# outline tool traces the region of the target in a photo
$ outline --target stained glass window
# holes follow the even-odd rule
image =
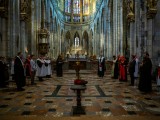
[[[65,0],[65,12],[70,13],[71,13],[71,0]]]
[[[80,16],[74,16],[73,19],[74,22],[80,22]]]
[[[73,13],[76,14],[80,14],[80,0],[73,0]]]
[[[69,22],[71,21],[71,17],[70,16],[66,16],[66,21]]]
[[[65,4],[65,8],[66,18],[65,16],[66,21],[81,22],[83,22],[88,21],[91,16],[90,17],[90,13],[93,13],[93,9],[95,9],[95,6],[92,4],[95,3],[95,0],[64,0]],[[83,12],[82,13],[82,14],[79,13]]]
[[[83,0],[83,14],[89,14],[89,0]]]

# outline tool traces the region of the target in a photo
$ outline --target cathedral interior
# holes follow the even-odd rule
[[[127,119],[125,120],[139,119],[146,120],[150,119],[155,120],[160,118],[160,93],[157,89],[156,82],[153,80],[152,84],[153,90],[150,94],[143,94],[137,89],[137,85],[133,86],[128,86],[130,79],[128,75],[128,82],[120,82],[116,79],[111,79],[111,62],[114,56],[125,56],[126,59],[130,60],[133,54],[137,56],[140,62],[142,61],[145,52],[148,52],[153,65],[152,70],[153,74],[160,61],[160,0],[0,0],[0,56],[4,56],[8,61],[15,57],[20,50],[25,58],[30,54],[34,54],[37,58],[41,55],[49,57],[54,64],[59,54],[64,59],[63,70],[63,77],[57,77],[56,72],[53,67],[51,78],[46,78],[42,83],[35,77],[36,86],[30,85],[30,78],[26,79],[25,91],[17,92],[16,89],[16,84],[13,82],[9,82],[8,88],[0,88],[0,120],[15,119],[27,119],[31,120],[36,119],[65,119],[63,120],[72,119],[95,119],[104,120],[102,119],[116,120]],[[76,93],[69,88],[73,85],[76,78],[76,73],[73,65],[75,62],[78,55],[82,65],[80,72],[80,77],[88,82],[86,90],[81,92],[82,98],[81,99],[82,104],[85,108],[85,115],[73,115],[73,106],[76,106]],[[100,54],[103,54],[106,60],[106,71],[103,79],[97,76],[97,61]]]

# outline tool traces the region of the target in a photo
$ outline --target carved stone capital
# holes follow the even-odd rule
[[[135,20],[135,15],[132,13],[128,13],[127,16],[127,20],[130,22],[134,22]]]
[[[0,0],[0,16],[4,18],[5,18],[9,17],[7,16],[8,14],[8,8],[7,10],[8,6],[8,1],[6,0]]]
[[[27,1],[21,0],[20,5],[20,20],[25,21],[29,18],[28,12],[29,10],[28,11],[29,7],[29,3],[28,5]]]
[[[147,18],[150,19],[154,18],[157,13],[157,2],[159,1],[155,0],[148,0],[146,1],[147,9]]]
[[[147,18],[150,19],[154,18],[157,13],[157,9],[149,9],[147,12]]]

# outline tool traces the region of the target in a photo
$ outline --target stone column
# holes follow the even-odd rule
[[[154,18],[157,13],[157,2],[159,1],[156,0],[152,0],[154,1],[147,1],[147,8],[148,6],[147,13],[147,32],[148,30],[147,34],[148,32],[147,37],[147,50],[149,53],[151,60],[153,56],[153,54],[152,56],[153,52],[153,47],[152,49],[153,45],[152,47],[153,44],[154,36],[153,32],[154,34]]]
[[[36,10],[34,9],[35,5],[35,1],[31,1],[31,12],[32,10],[31,15],[31,33],[30,31],[31,37],[31,45],[30,43],[31,50],[31,54],[37,55],[36,54],[36,43],[35,40],[36,42],[35,36],[36,38],[36,31],[35,24],[36,26],[35,21],[35,14]]]
[[[108,32],[107,30],[108,34],[107,36],[109,40],[108,51],[110,51],[108,57],[109,55],[109,59],[112,59],[112,56],[117,54],[114,53],[114,47],[113,34],[114,36],[113,31],[113,5],[111,1],[110,3],[107,4],[109,4],[108,11]]]
[[[0,55],[5,56],[6,58],[7,54],[7,46],[6,48],[7,44],[7,39],[6,35],[7,31],[6,26],[6,19],[4,18],[2,18],[0,22],[2,22],[0,24],[2,25],[1,28],[1,33],[0,31],[1,35],[0,38],[1,36],[0,40],[1,46],[0,51]]]
[[[154,24],[153,19],[148,19],[147,22],[147,27],[148,31],[147,38],[147,50],[150,56],[150,58],[152,58],[153,44],[153,38],[154,28]]]
[[[15,56],[17,54],[16,47],[17,49],[16,42],[16,15],[15,17],[16,10],[15,12],[16,6],[16,2],[12,1],[12,9],[13,7],[12,11],[12,15],[11,19],[12,19],[11,25],[12,29],[11,27],[12,31],[11,29],[12,33],[11,31],[11,36],[10,40],[13,41],[11,45],[11,48],[12,56]]]
[[[93,41],[94,45],[94,49],[93,47],[94,51],[93,49],[94,53],[94,55],[97,55],[96,52],[97,51],[96,48],[97,34],[96,35],[97,31],[96,33],[97,29],[96,31],[97,28],[95,26],[94,31],[94,43]]]
[[[26,41],[25,32],[26,34],[25,27],[25,23],[26,22],[22,21],[20,23],[20,36],[21,34],[20,39],[20,47],[21,45],[20,49],[24,56],[25,58],[25,49]]]
[[[116,55],[118,54],[117,51],[118,53],[117,48],[117,0],[114,0],[113,3],[113,54]]]
[[[16,21],[16,30],[15,28],[16,34],[15,38],[16,46],[16,53],[20,51],[21,47],[20,49],[20,39],[21,41],[20,36],[20,0],[16,0],[15,3],[16,1],[15,15],[16,19],[15,17]]]
[[[35,35],[36,33],[34,40],[35,40],[35,44],[36,48],[35,46],[37,55],[38,57],[38,39],[39,41],[38,31],[41,27],[41,0],[35,0],[35,9],[36,7],[35,12],[35,24],[34,22],[35,26]]]
[[[12,18],[11,20],[12,16],[12,10],[13,12],[12,7],[12,0],[9,0],[8,3],[8,7],[10,10],[8,12],[8,21],[7,25],[8,23],[7,30],[8,30],[7,34],[8,46],[8,51],[7,49],[8,53],[7,52],[8,56],[13,57],[12,53],[11,52],[11,47],[12,43],[11,39],[11,35],[12,31],[11,33],[12,26],[11,28],[12,23],[11,25],[12,21]]]
[[[100,20],[96,22],[98,23],[97,26],[97,30],[96,34],[97,32],[96,36],[97,40],[96,38],[96,55],[98,56],[100,53],[100,48],[101,50],[100,45],[100,41],[101,43],[100,36],[100,22],[99,21],[101,20],[97,19]]]
[[[117,27],[116,31],[117,29],[116,36],[117,36],[116,39],[117,39],[116,44],[117,48],[116,46],[116,53],[120,54],[120,55],[124,55],[122,54],[121,54],[120,45],[121,39],[121,35],[120,37],[121,32],[123,29],[120,31],[121,27],[120,29],[120,17],[121,17],[120,13],[121,15],[120,10],[120,6],[121,8],[120,3],[122,1],[118,0],[120,1],[117,1],[117,7],[116,5],[117,9],[117,14],[116,12],[117,16],[117,24],[116,29]]]
[[[124,46],[123,48],[124,42],[124,38],[123,40],[124,36],[123,38],[124,33],[123,22],[123,0],[121,0],[119,4],[120,4],[119,9],[119,37],[118,35],[119,39],[119,45],[120,49],[119,47],[120,53],[122,55],[124,55],[124,50],[123,52]]]
[[[136,28],[136,32],[135,41],[136,39],[135,43],[136,51],[135,49],[135,53],[139,58],[141,55],[141,51],[140,47],[141,43],[141,28],[142,30],[140,23],[140,16],[141,18],[140,13],[140,9],[141,5],[140,7],[140,1],[136,1],[135,4],[135,20]]]
[[[127,0],[127,17],[126,15],[129,25],[129,33],[130,31],[129,36],[130,51],[130,55],[135,54],[135,50],[134,52],[135,48],[135,41],[136,43],[135,38],[136,34],[135,29],[136,29],[135,22],[134,23],[135,19],[134,4],[135,6],[134,0]]]
[[[130,22],[130,55],[134,54],[134,44],[135,38],[134,40],[135,35],[133,34],[135,34],[134,29],[135,31],[135,27],[134,22]]]

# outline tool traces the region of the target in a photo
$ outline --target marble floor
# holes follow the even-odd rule
[[[73,116],[73,109],[72,111],[73,106],[76,106],[76,93],[69,88],[73,85],[75,77],[74,71],[64,71],[63,77],[56,77],[54,72],[51,78],[45,78],[45,81],[39,82],[36,78],[35,82],[38,84],[34,85],[30,85],[30,81],[31,80],[27,79],[27,84],[25,87],[25,91],[18,92],[16,89],[15,83],[10,83],[8,88],[0,88],[0,117],[9,115],[18,116],[47,116],[60,117]],[[101,116],[160,116],[160,93],[157,92],[155,83],[153,83],[153,92],[148,94],[140,93],[136,86],[129,86],[129,82],[120,82],[116,79],[111,79],[110,74],[105,74],[105,77],[103,79],[98,77],[95,71],[85,71],[85,70],[80,73],[81,78],[88,81],[87,88],[86,90],[82,92],[82,105],[85,109],[85,114],[88,116],[100,115]]]

